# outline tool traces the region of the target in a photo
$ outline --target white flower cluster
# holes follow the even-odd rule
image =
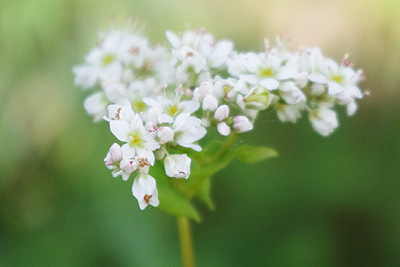
[[[110,130],[123,145],[113,144],[105,159],[106,166],[111,169],[114,177],[122,174],[123,180],[127,180],[133,172],[137,173],[132,190],[142,210],[148,205],[158,206],[159,202],[156,181],[149,173],[149,168],[158,160],[164,162],[166,176],[187,179],[190,174],[191,159],[185,154],[171,154],[171,149],[178,152],[180,148],[189,148],[200,152],[202,148],[197,142],[204,137],[208,127],[215,127],[221,135],[227,136],[234,132],[240,133],[252,130],[254,121],[259,111],[269,108],[275,109],[281,121],[295,122],[301,115],[302,111],[308,112],[308,117],[314,129],[325,136],[333,132],[338,125],[336,113],[332,108],[336,105],[346,105],[348,115],[353,115],[357,107],[356,100],[364,96],[356,84],[364,77],[361,71],[354,71],[347,57],[339,63],[324,57],[319,48],[307,48],[295,53],[287,52],[287,40],[277,38],[275,47],[270,47],[266,40],[266,51],[259,53],[239,53],[233,50],[233,43],[229,41],[215,41],[212,35],[206,34],[203,30],[187,31],[181,35],[170,32],[165,33],[170,45],[150,46],[148,40],[140,35],[118,30],[112,30],[102,36],[101,41],[87,56],[84,64],[73,69],[75,76],[75,83],[84,89],[95,88],[95,92],[87,98],[84,104],[86,110],[97,121],[103,118],[109,122]]]

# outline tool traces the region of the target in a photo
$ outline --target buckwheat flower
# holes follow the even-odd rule
[[[160,144],[154,138],[154,133],[148,132],[145,128],[139,114],[135,114],[131,122],[129,122],[122,120],[110,120],[110,129],[113,134],[122,142],[126,142],[122,147],[124,157],[128,158],[132,158],[137,155],[144,158],[147,158],[151,165],[154,165],[154,156],[153,151],[160,148]]]
[[[135,160],[131,159],[124,159],[123,157],[123,153],[121,148],[118,144],[114,143],[110,148],[109,152],[104,160],[104,162],[108,169],[112,170],[112,173],[113,177],[117,177],[118,175],[122,175],[122,179],[125,181],[128,179],[132,172],[136,170],[137,168],[137,163]]]
[[[201,120],[192,116],[188,113],[182,113],[176,118],[174,123],[171,128],[174,130],[174,137],[177,143],[181,146],[191,148],[196,151],[201,151],[201,147],[193,143],[204,137],[206,133],[206,129],[201,126]]]
[[[208,95],[213,95],[214,89],[214,87],[212,83],[210,82],[203,82],[200,86],[195,89],[193,93],[193,99],[197,101],[201,101],[202,100]]]
[[[116,104],[110,105],[107,107],[108,113],[108,117],[104,117],[105,121],[116,120],[122,120],[128,122],[132,121],[135,115],[133,111],[129,102],[125,100],[122,105]]]
[[[285,66],[285,62],[283,58],[279,57],[277,50],[275,48],[269,51],[267,55],[263,54],[257,54],[249,53],[247,62],[245,60],[245,66],[247,70],[250,74],[240,75],[239,78],[253,85],[260,85],[270,90],[274,90],[278,88],[281,80],[285,80],[297,77],[297,71],[291,66]]]
[[[104,93],[105,92],[98,92],[91,95],[85,99],[84,103],[84,107],[86,111],[89,115],[93,117],[95,122],[100,120],[106,115],[107,111],[107,107],[109,103]]]
[[[214,91],[213,95],[217,97],[217,99],[222,99],[226,100],[230,102],[234,102],[235,101],[238,94],[240,94],[244,95],[248,94],[250,90],[246,84],[243,80],[238,80],[233,78],[223,79],[221,77],[217,76],[214,80]]]
[[[208,110],[213,111],[217,109],[218,105],[218,100],[212,95],[208,95],[203,99],[202,108],[203,106],[203,110]]]
[[[125,181],[127,181],[131,174],[137,169],[138,165],[137,161],[136,161],[132,159],[123,159],[120,163],[120,167],[122,178]]]
[[[305,96],[295,84],[294,82],[285,82],[281,84],[279,88],[280,92],[280,96],[284,99],[286,103],[291,104],[296,104],[300,102],[302,102],[306,100]]]
[[[222,67],[225,66],[227,59],[233,48],[233,43],[229,41],[221,41],[216,44],[214,50],[208,59],[208,67],[217,69]]]
[[[249,120],[247,117],[243,116],[237,116],[233,118],[233,122],[234,122],[233,128],[239,133],[245,132],[249,131],[253,129],[253,125]]]
[[[88,55],[85,60],[86,64],[81,66],[75,67],[73,70],[76,76],[75,81],[76,84],[84,88],[88,88],[93,87],[101,76],[105,75],[120,76],[122,73],[122,67],[120,59],[121,55],[121,43],[125,36],[121,32],[117,31],[109,31],[103,39],[99,46],[93,49]]]
[[[220,105],[222,106],[218,107],[216,111],[215,110],[214,118],[219,121],[221,121],[225,119],[229,116],[229,107],[226,105]]]
[[[118,163],[123,159],[123,155],[121,147],[117,144],[115,143],[110,147],[109,151],[104,160],[104,162],[106,166],[110,166],[114,165]]]
[[[338,127],[338,122],[336,113],[329,109],[322,108],[318,109],[310,110],[309,115],[309,119],[314,129],[322,135],[327,136],[332,133],[334,129]]]
[[[139,206],[141,210],[144,210],[149,204],[155,207],[159,206],[158,191],[156,185],[156,180],[151,176],[146,173],[141,172],[135,179],[132,188],[132,192],[133,196],[137,199]]]
[[[290,122],[294,123],[298,120],[297,119],[301,117],[301,110],[305,109],[305,102],[297,104],[291,105],[290,105],[278,103],[274,106],[277,112],[278,118],[283,122]]]
[[[326,62],[327,69],[328,83],[328,95],[334,95],[338,93],[342,92],[348,87],[353,87],[359,81],[359,77],[357,73],[352,69],[350,67],[346,67],[342,65],[339,66],[335,61],[328,59]]]
[[[217,128],[218,132],[222,135],[224,136],[228,136],[230,134],[230,130],[231,130],[229,126],[224,122],[220,122],[219,124],[218,122]]]
[[[308,79],[313,82],[322,84],[326,84],[328,81],[326,75],[325,76],[326,70],[326,65],[325,60],[320,49],[315,47],[316,48],[308,48],[304,50],[301,54],[299,58],[299,71],[308,73]]]
[[[177,178],[183,178],[187,179],[189,177],[190,173],[190,169],[191,159],[185,154],[173,154],[166,157],[165,156],[164,163],[165,171],[167,176]]]
[[[180,101],[182,95],[178,92],[174,101],[171,100],[165,97],[159,96],[156,98],[147,98],[143,99],[144,103],[153,108],[153,112],[157,112],[157,118],[159,123],[173,123],[175,118],[182,113],[188,113],[190,114],[196,111],[200,107],[200,103],[194,100]]]
[[[266,109],[269,105],[275,101],[277,97],[269,92],[265,87],[261,86],[256,86],[251,89],[249,93],[245,96],[239,94],[238,93],[236,102],[243,111],[246,108],[254,109],[258,110],[262,110]]]
[[[360,99],[364,96],[363,95],[359,88],[355,86],[348,86],[344,88],[343,92],[340,93],[336,95],[337,102],[341,105],[346,105],[347,107],[347,115],[350,116],[354,115],[357,109],[357,105],[355,99]]]

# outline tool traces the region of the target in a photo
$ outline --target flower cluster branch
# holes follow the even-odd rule
[[[194,155],[204,148],[198,143],[212,126],[221,135],[233,141],[238,134],[252,130],[255,119],[260,111],[268,109],[275,110],[279,119],[284,122],[296,122],[305,112],[314,129],[324,137],[330,134],[339,126],[335,106],[345,106],[349,115],[353,115],[358,107],[356,101],[364,96],[357,84],[365,78],[361,70],[355,71],[347,55],[340,62],[324,57],[319,48],[303,48],[296,52],[288,52],[288,40],[278,37],[274,45],[265,40],[265,50],[258,53],[235,51],[233,42],[227,40],[217,41],[202,29],[178,34],[167,31],[168,45],[151,45],[146,38],[137,33],[114,29],[103,34],[97,47],[90,51],[83,64],[73,69],[76,85],[94,92],[84,101],[85,110],[97,121],[102,120],[109,122],[110,130],[120,142],[112,145],[104,161],[105,165],[111,170],[114,177],[121,175],[125,182],[135,172],[132,193],[138,201],[140,209],[144,209],[147,205],[158,206],[160,202],[157,184],[160,178],[150,175],[152,168],[160,162],[165,176],[178,179],[199,178],[185,188],[189,191],[182,195],[190,199],[199,191],[203,183],[212,173],[205,175],[191,175],[191,164],[197,159]],[[220,158],[230,149],[231,142],[228,147],[221,147],[211,158]]]

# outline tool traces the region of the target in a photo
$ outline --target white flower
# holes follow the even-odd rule
[[[214,88],[212,83],[210,82],[203,82],[200,86],[195,89],[193,93],[193,99],[198,101],[202,100],[208,95],[212,95],[214,91]]]
[[[134,172],[137,168],[137,163],[135,160],[131,159],[124,159],[123,156],[123,152],[121,148],[118,144],[114,143],[110,148],[110,149],[104,161],[105,164],[112,172],[113,177],[117,177],[118,175],[122,175],[122,179],[125,181],[128,179],[132,172]]]
[[[120,168],[122,172],[121,174],[124,181],[127,181],[130,175],[137,169],[138,165],[137,161],[136,161],[132,159],[123,159],[120,163]]]
[[[106,115],[107,111],[107,107],[109,103],[107,100],[106,95],[105,97],[104,92],[97,92],[87,97],[84,103],[84,107],[88,114],[94,117],[94,121],[98,121]]]
[[[169,155],[164,159],[164,163],[165,169],[167,176],[172,177],[179,178],[183,178],[187,179],[189,177],[190,173],[190,169],[191,159],[185,154],[180,155],[176,154],[172,154],[174,155]]]
[[[237,132],[242,133],[240,132],[245,132],[249,131],[253,129],[253,124],[249,121],[247,117],[243,116],[237,116],[233,118],[233,122],[234,122],[233,128],[237,130]]]
[[[247,59],[248,60],[244,61],[246,69],[249,74],[243,74],[238,77],[254,86],[256,85],[260,85],[270,90],[274,90],[278,88],[281,80],[285,80],[297,77],[297,70],[290,65],[285,65],[285,59],[279,56],[277,49],[275,48],[268,52],[267,57],[264,53],[259,54],[249,53],[247,55]]]
[[[310,111],[309,116],[309,120],[311,121],[313,128],[323,136],[327,136],[332,133],[334,129],[338,127],[338,123],[337,116],[335,112],[329,109],[322,108],[320,109],[315,109]]]
[[[201,120],[192,116],[188,113],[182,113],[176,118],[172,128],[175,132],[174,137],[176,141],[180,146],[192,148],[196,151],[201,151],[201,147],[193,143],[204,137],[206,133],[206,129],[201,126]]]
[[[296,104],[300,102],[302,102],[306,100],[305,96],[295,84],[294,82],[285,82],[281,84],[279,88],[280,92],[280,96],[284,99],[286,103],[291,104]]]
[[[81,66],[75,67],[73,70],[76,76],[75,81],[76,84],[84,88],[89,88],[94,86],[101,77],[105,75],[110,76],[114,76],[121,77],[122,71],[122,66],[120,61],[121,55],[121,42],[125,36],[121,32],[115,31],[110,31],[105,37],[102,41],[100,45],[92,50],[88,55],[85,60],[86,64]]]
[[[281,121],[285,122],[287,121],[295,123],[297,119],[301,117],[301,110],[305,108],[305,104],[301,103],[293,105],[289,105],[277,103],[275,106],[276,112],[277,110],[278,117]]]
[[[158,191],[156,186],[156,182],[154,178],[146,173],[140,173],[135,179],[132,188],[132,192],[133,196],[137,199],[139,206],[141,210],[145,209],[149,204],[155,207],[159,206]]]
[[[173,123],[175,118],[182,113],[188,113],[190,114],[196,111],[200,107],[200,103],[196,101],[191,100],[185,101],[180,101],[181,96],[178,92],[176,98],[174,102],[167,98],[160,96],[156,98],[147,98],[143,99],[144,103],[152,107],[152,112],[157,114],[157,118],[159,123]]]
[[[208,66],[211,68],[219,68],[223,67],[227,60],[229,55],[231,52],[233,48],[233,43],[229,41],[222,41],[217,43],[214,50],[208,60]]]
[[[104,119],[108,121],[113,120],[121,120],[129,122],[133,120],[135,114],[134,113],[129,102],[127,101],[123,101],[125,102],[121,105],[110,105],[107,107],[108,111],[108,117],[104,117]]]
[[[216,111],[215,110],[214,118],[219,121],[221,121],[225,119],[229,116],[229,107],[226,105],[220,105],[222,106],[218,107]]]
[[[220,122],[219,124],[218,122],[217,128],[218,132],[222,135],[224,136],[228,136],[230,134],[230,130],[231,130],[229,126],[224,122]]]
[[[113,134],[121,141],[127,143],[122,146],[124,157],[131,158],[135,157],[137,155],[144,158],[147,158],[151,165],[153,165],[155,160],[153,152],[152,152],[160,147],[160,144],[154,138],[154,133],[146,131],[142,121],[139,115],[135,114],[133,121],[129,122],[122,120],[110,120],[110,129]]]

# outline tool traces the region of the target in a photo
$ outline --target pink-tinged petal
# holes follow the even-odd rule
[[[130,126],[128,122],[120,120],[110,120],[110,130],[116,137],[116,138],[120,140],[120,141],[127,142],[128,138],[128,135],[130,131]]]
[[[230,133],[230,127],[224,122],[220,122],[217,127],[219,133],[224,136],[228,136]]]

